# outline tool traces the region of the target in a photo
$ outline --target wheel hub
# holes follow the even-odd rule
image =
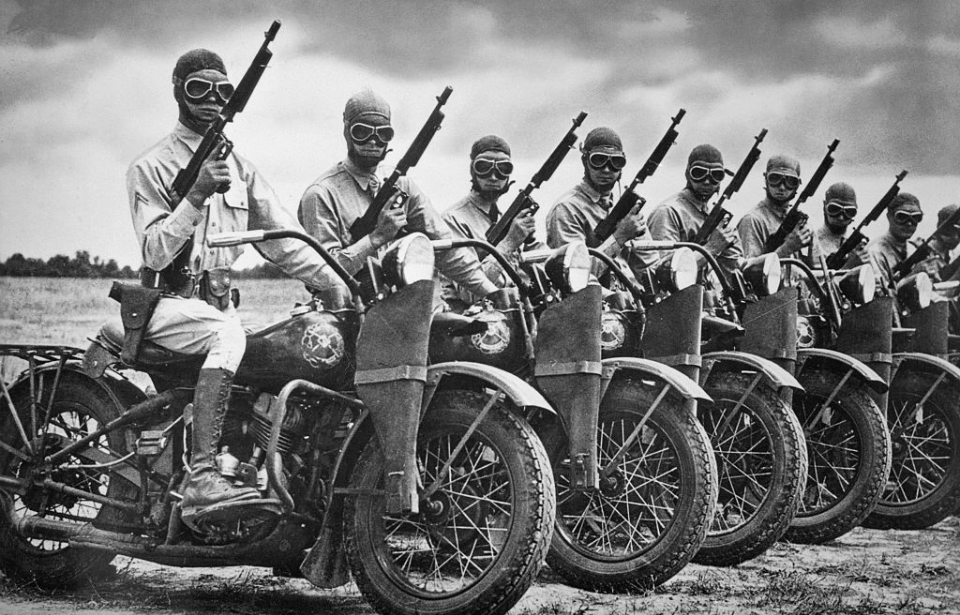
[[[604,497],[611,498],[622,496],[626,493],[626,482],[622,473],[620,470],[616,470],[608,476],[600,478],[600,492]]]

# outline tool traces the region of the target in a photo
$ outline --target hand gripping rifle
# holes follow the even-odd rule
[[[901,278],[911,272],[914,266],[925,260],[929,257],[931,249],[929,243],[938,235],[943,235],[950,227],[960,224],[960,208],[954,213],[917,247],[914,252],[897,266],[894,273],[897,278]]]
[[[355,241],[367,235],[374,230],[380,213],[388,203],[395,202],[398,206],[409,196],[398,188],[396,184],[408,171],[417,164],[436,132],[440,129],[444,116],[442,108],[452,92],[452,88],[447,86],[437,98],[437,104],[410,146],[398,163],[390,176],[380,187],[372,202],[362,217],[358,218],[350,228],[351,238]]]
[[[755,138],[754,144],[732,179],[707,217],[692,242],[701,245],[705,245],[710,236],[719,225],[730,218],[730,213],[722,207],[723,203],[739,190],[761,154],[759,147],[768,132],[764,127]]]
[[[646,202],[634,190],[655,172],[674,143],[678,135],[676,128],[685,114],[685,109],[681,108],[672,119],[672,123],[654,150],[636,176],[604,219],[600,221],[594,230],[594,234],[601,243],[612,235],[618,223],[630,213],[638,202]]]
[[[224,160],[233,149],[233,143],[223,134],[226,124],[233,121],[235,115],[243,111],[248,101],[273,55],[268,46],[274,39],[281,25],[280,20],[275,20],[264,34],[265,39],[255,57],[231,97],[224,106],[216,119],[207,127],[202,140],[186,167],[180,170],[175,177],[171,187],[175,199],[179,200],[185,197],[195,184],[204,162],[212,156],[217,160]],[[228,188],[228,184],[224,183],[217,187],[217,192],[224,193]]]
[[[896,176],[896,180],[880,200],[844,241],[836,252],[827,257],[826,264],[831,269],[842,269],[848,257],[863,241],[867,240],[866,236],[861,232],[865,227],[875,221],[886,209],[899,192],[899,184],[908,174],[908,170],[903,170]]]
[[[526,187],[519,192],[510,206],[493,226],[489,228],[486,234],[486,241],[495,246],[499,244],[507,234],[514,219],[524,211],[535,213],[539,206],[530,197],[531,193],[545,181],[549,180],[577,139],[575,132],[587,116],[586,112],[581,111],[573,121],[573,125],[538,171],[534,175]]]
[[[815,193],[827,172],[833,164],[834,160],[832,154],[840,142],[837,138],[829,145],[828,151],[808,183],[795,202],[788,210],[782,222],[777,230],[767,238],[764,247],[764,253],[773,252],[783,244],[787,235],[808,218],[807,214],[799,211],[800,206]]]

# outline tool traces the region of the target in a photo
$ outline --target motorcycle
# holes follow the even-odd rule
[[[426,364],[433,293],[433,251],[426,236],[414,233],[395,243],[380,262],[370,259],[358,283],[314,239],[297,231],[251,231],[210,237],[210,246],[236,245],[286,237],[301,239],[320,253],[346,285],[323,292],[285,320],[248,336],[246,354],[237,372],[217,458],[219,470],[236,485],[257,488],[261,498],[206,508],[188,522],[180,512],[179,493],[187,475],[185,414],[203,357],[178,355],[148,342],[133,364],[120,359],[123,329],[109,322],[86,350],[56,346],[2,345],[0,353],[25,359],[29,367],[10,385],[0,382],[0,569],[11,578],[50,588],[66,587],[119,554],[171,566],[266,565],[280,575],[303,576],[321,589],[342,586],[353,576],[362,594],[377,611],[391,614],[506,613],[531,584],[545,557],[554,526],[555,488],[547,454],[523,415],[554,413],[543,396],[517,377],[479,363]],[[149,374],[157,390],[147,394],[125,377],[126,369]]]
[[[835,275],[822,262],[820,277],[805,262],[795,259],[782,259],[782,264],[800,273],[811,295],[798,319],[797,375],[805,391],[794,396],[794,409],[804,429],[810,462],[807,486],[800,508],[785,538],[792,542],[819,544],[838,537],[861,524],[876,507],[890,475],[891,461],[891,440],[885,414],[892,350],[891,325],[893,302],[889,297],[876,296],[876,277],[872,266],[866,265]]]
[[[487,328],[472,335],[450,335],[451,326],[435,333],[431,342],[431,360],[466,359],[496,365],[524,377],[548,399],[559,415],[532,422],[548,451],[557,484],[557,520],[547,562],[569,585],[589,590],[621,592],[647,589],[665,582],[686,565],[702,543],[716,498],[716,473],[708,438],[694,416],[697,404],[709,400],[701,388],[674,369],[636,356],[601,358],[603,339],[606,335],[601,286],[589,281],[592,265],[584,243],[572,243],[552,251],[528,251],[520,257],[525,277],[489,244],[469,239],[433,243],[438,249],[465,246],[494,256],[513,284],[459,316],[448,317],[484,322]]]
[[[891,474],[877,506],[863,524],[867,527],[882,529],[924,529],[944,519],[960,508],[960,404],[960,369],[949,361],[949,302],[934,301],[933,285],[925,272],[905,277],[896,286],[896,320],[887,319],[897,325],[892,330],[892,361],[889,377],[890,389],[886,412],[893,448],[893,462]]]
[[[796,512],[807,471],[807,459],[802,430],[790,407],[791,395],[803,389],[788,369],[792,326],[791,311],[797,308],[783,294],[773,293],[779,283],[779,270],[764,261],[749,281],[737,275],[738,289],[727,282],[715,259],[697,243],[634,240],[634,249],[671,252],[641,273],[639,286],[630,283],[626,275],[610,260],[603,260],[629,291],[633,304],[645,306],[646,325],[641,339],[632,344],[622,344],[606,352],[646,357],[676,367],[702,386],[713,402],[698,404],[697,417],[711,438],[718,468],[719,495],[716,510],[705,541],[692,561],[697,563],[722,566],[735,565],[761,554],[783,535]],[[705,287],[690,249],[702,254],[722,285],[725,301],[711,308],[720,315],[704,313]],[[625,329],[639,311],[615,309]],[[758,299],[752,289],[763,291]],[[603,259],[602,253],[592,252],[595,257]]]

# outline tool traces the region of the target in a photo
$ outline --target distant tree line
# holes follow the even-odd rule
[[[69,277],[92,278],[137,278],[139,272],[126,265],[122,269],[114,259],[104,261],[98,257],[91,257],[88,251],[78,251],[73,258],[62,255],[56,255],[45,261],[38,258],[28,258],[17,252],[0,264],[0,276],[21,277]],[[283,278],[287,276],[275,265],[266,262],[251,268],[236,271],[235,276],[242,278]]]

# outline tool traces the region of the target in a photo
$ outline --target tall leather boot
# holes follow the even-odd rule
[[[222,369],[201,369],[195,391],[191,448],[191,474],[182,495],[181,508],[185,515],[195,514],[203,509],[216,504],[259,498],[259,492],[253,487],[235,487],[227,480],[221,476],[215,464],[215,458],[230,395],[233,373]]]

